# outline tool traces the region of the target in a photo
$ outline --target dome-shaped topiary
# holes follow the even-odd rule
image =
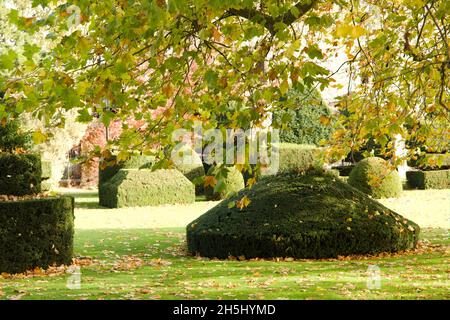
[[[210,186],[205,187],[205,195],[208,200],[219,200],[224,199],[233,195],[245,187],[244,179],[242,174],[239,170],[234,167],[228,167],[224,170],[228,170],[226,177],[219,181],[217,185],[213,188]],[[218,172],[219,168],[215,167],[210,169],[208,175],[211,176],[216,176]]]
[[[377,157],[370,157],[360,161],[353,169],[350,174],[347,182],[354,187],[370,195],[374,198],[383,198],[396,197],[400,196],[402,189],[402,185],[400,177],[397,171],[391,169],[386,161]]]
[[[252,188],[243,190],[233,197],[222,202],[192,222],[187,227],[187,245],[190,253],[208,257],[226,258],[230,256],[244,256],[248,258],[292,257],[299,258],[327,258],[355,254],[373,254],[381,252],[394,252],[400,250],[414,248],[418,239],[419,229],[417,225],[372,199],[363,193],[329,174],[316,175],[310,174],[302,175],[285,174],[261,179]],[[241,210],[229,204],[239,200],[246,195],[251,201],[249,205]]]

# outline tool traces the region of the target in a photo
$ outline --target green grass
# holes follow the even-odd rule
[[[216,299],[442,299],[449,298],[448,288],[449,284],[448,272],[449,254],[443,250],[450,245],[446,229],[425,229],[422,234],[423,238],[440,247],[433,250],[410,255],[366,259],[323,261],[306,260],[296,261],[217,261],[186,256],[184,249],[184,229],[91,230],[77,230],[75,238],[75,252],[78,257],[89,257],[93,259],[91,265],[81,266],[81,289],[71,290],[66,287],[69,274],[18,279],[0,279],[0,299]],[[367,267],[373,263],[381,269],[381,288],[372,290],[367,289]]]

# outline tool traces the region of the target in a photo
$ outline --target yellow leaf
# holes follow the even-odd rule
[[[322,115],[321,117],[320,115],[320,120],[321,124],[326,125],[328,125],[329,124],[331,120],[330,117],[329,117]]]
[[[36,144],[40,144],[46,141],[47,137],[39,128],[38,130],[34,131],[32,137],[34,143]]]
[[[251,200],[246,196],[245,195],[242,199],[236,202],[236,206],[241,210],[246,207],[251,203]]]

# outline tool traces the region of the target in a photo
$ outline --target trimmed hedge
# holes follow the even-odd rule
[[[46,268],[55,264],[59,265],[63,264],[68,265],[72,263],[73,249],[74,221],[74,198],[66,196],[30,200],[14,201],[0,201],[0,272],[13,273],[19,273],[39,267]]]
[[[160,170],[152,171],[149,169],[120,169],[116,175],[102,186],[99,190],[100,205],[111,208],[142,206],[153,206],[165,204],[183,204],[195,202],[195,187],[182,173],[177,170]]]
[[[41,160],[39,155],[33,154],[20,154],[0,153],[0,194],[16,195],[19,196],[40,193],[41,191]]]
[[[129,159],[125,161],[117,163],[115,157],[111,159],[106,160],[102,160],[99,166],[99,187],[104,183],[108,181],[121,169],[150,169],[155,161],[155,157],[151,156],[139,155],[134,155]]]
[[[402,191],[402,185],[400,177],[396,170],[391,170],[387,162],[381,158],[373,157],[364,159],[357,163],[351,172],[348,181],[349,184],[365,193],[370,195],[375,198],[380,198],[399,197]]]
[[[322,169],[324,162],[324,155],[323,150],[319,148],[312,145],[302,145],[290,143],[281,143],[277,145],[278,149],[278,153],[279,169],[277,173],[298,173],[305,172],[311,170]]]
[[[445,170],[421,171],[407,171],[406,175],[409,186],[414,188],[425,189],[445,189],[450,188],[450,169]]]
[[[212,186],[205,187],[205,195],[207,199],[212,201],[224,199],[229,197],[233,195],[245,187],[244,178],[242,174],[239,170],[234,167],[227,167],[229,171],[226,177],[222,180],[223,188],[219,185],[214,188],[210,187]],[[218,172],[218,168],[211,168],[209,174],[215,176]],[[216,192],[217,188],[220,188],[220,191]]]
[[[354,188],[329,174],[320,175],[314,174],[285,174],[262,178],[250,189],[243,190],[233,197],[222,202],[192,222],[187,227],[187,245],[190,253],[213,258],[226,258],[230,256],[252,258],[292,257],[297,258],[334,258],[341,255],[364,254],[374,254],[382,252],[391,252],[414,248],[417,243],[420,229],[418,225],[396,213]],[[245,195],[251,200],[249,205],[241,210],[228,204],[241,199]]]

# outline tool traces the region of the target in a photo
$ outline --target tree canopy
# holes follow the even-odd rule
[[[450,2],[443,0],[302,0],[298,1],[280,0],[253,1],[249,0],[116,0],[94,1],[83,0],[65,1],[33,0],[27,9],[8,6],[1,19],[15,31],[0,35],[14,45],[19,36],[21,50],[5,45],[0,51],[0,92],[5,93],[0,101],[0,119],[7,119],[26,112],[44,120],[50,126],[64,125],[64,110],[77,108],[79,121],[89,122],[97,115],[105,125],[116,119],[122,120],[124,130],[120,138],[109,143],[118,147],[125,156],[130,149],[151,150],[158,143],[170,146],[172,132],[178,128],[190,129],[197,120],[206,128],[221,126],[219,120],[225,116],[230,120],[227,125],[236,128],[261,126],[271,112],[292,107],[283,98],[292,87],[305,95],[331,86],[343,86],[333,79],[338,71],[325,68],[325,62],[334,59],[339,50],[345,50],[348,60],[340,67],[349,69],[347,92],[339,101],[338,108],[342,110],[332,141],[331,155],[338,157],[372,139],[389,149],[393,137],[398,134],[411,141],[436,141],[432,137],[448,137],[450,48],[448,43],[450,30]],[[127,119],[145,120],[145,130],[127,125]]]

